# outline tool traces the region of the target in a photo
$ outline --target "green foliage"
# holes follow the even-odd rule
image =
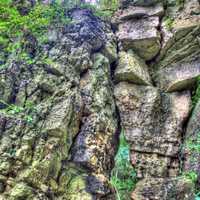
[[[126,141],[123,133],[121,133],[120,138],[120,143],[119,147],[118,152],[115,158],[115,167],[112,172],[111,179],[111,183],[115,189],[116,191],[116,196],[117,200],[128,200],[130,197],[130,193],[134,188],[135,185],[137,181],[136,179],[136,175],[135,171],[130,162],[129,150],[129,146]]]
[[[0,110],[0,114],[1,113],[10,117],[23,120],[27,122],[28,124],[32,124],[33,122],[34,114],[38,113],[33,103],[29,101],[27,101],[25,106],[23,107],[17,105],[11,104],[9,104],[2,100],[0,100],[0,103],[6,106],[5,108]]]
[[[197,138],[192,139],[192,138],[187,140],[186,143],[186,148],[191,151],[195,152],[200,153],[200,134],[199,134],[195,137]]]
[[[119,6],[119,1],[117,0],[97,0],[97,1],[96,5],[93,5],[89,3],[80,3],[78,6],[82,8],[86,8],[92,10],[94,14],[95,15],[104,19],[109,19],[117,9]]]
[[[56,24],[60,23],[65,24],[70,23],[70,19],[65,15],[65,9],[57,3],[46,5],[39,3],[37,3],[27,15],[21,15],[16,5],[14,5],[12,1],[6,0],[1,0],[0,5],[0,46],[6,47],[7,52],[13,52],[20,48],[20,41],[18,38],[21,38],[24,34],[28,32],[37,37],[42,36],[47,29],[48,26],[53,23]],[[19,40],[16,44],[17,38]]]
[[[194,171],[187,171],[189,172],[185,172],[183,175],[183,177],[189,180],[193,183],[196,183],[198,179],[198,176],[196,172]]]
[[[164,23],[167,29],[170,30],[172,29],[173,25],[174,19],[168,16],[164,19]]]
[[[176,5],[180,8],[178,9],[182,9],[184,6],[185,0],[176,0]]]
[[[196,89],[193,93],[192,98],[192,104],[194,108],[195,106],[199,100],[200,98],[200,77],[198,77],[197,80],[197,85]]]

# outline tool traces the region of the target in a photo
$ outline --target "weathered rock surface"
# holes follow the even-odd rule
[[[111,86],[109,64],[108,59],[101,54],[95,54],[93,59],[94,63],[93,68],[86,73],[81,80],[80,84],[81,92],[84,104],[84,109],[83,113],[82,124],[80,132],[76,139],[75,143],[72,150],[72,160],[76,163],[78,163],[89,168],[92,172],[101,173],[106,172],[111,170],[114,161],[113,159],[115,152],[115,148],[114,143],[116,136],[115,134],[117,130],[117,117],[115,111],[115,105]]]
[[[195,83],[197,78],[200,74],[200,60],[198,59],[188,62],[186,62],[174,64],[165,68],[159,70],[156,75],[156,78],[158,86],[163,90],[167,92],[171,92],[176,91],[185,90],[189,89],[194,86]]]
[[[148,68],[144,61],[140,58],[134,53],[131,51],[127,51],[129,52],[120,52],[119,55],[119,62],[117,67],[115,71],[115,79],[117,82],[124,81],[130,82],[143,85],[151,85],[151,79],[148,70]]]
[[[165,200],[190,200],[194,199],[193,190],[194,184],[189,180],[181,178],[166,179],[158,178],[147,178],[138,183],[136,190],[133,192],[132,196],[132,200],[156,200],[160,199]]]
[[[105,198],[112,193],[107,179],[113,166],[113,161],[115,153],[115,137],[118,127],[118,121],[115,109],[110,73],[110,63],[116,59],[116,40],[110,26],[96,17],[89,11],[85,9],[73,9],[69,14],[75,22],[60,29],[50,29],[46,35],[48,39],[47,43],[35,48],[40,48],[40,54],[35,53],[34,64],[28,64],[23,60],[15,60],[19,58],[12,55],[7,59],[7,68],[0,70],[0,98],[1,102],[0,127],[0,200],[14,200],[25,199],[29,200],[44,199],[89,200]],[[105,53],[98,53],[94,55],[92,51]],[[81,142],[77,148],[77,141]],[[4,108],[10,110],[7,113]]]
[[[65,14],[72,18],[72,23],[59,28],[50,28],[46,34],[47,40],[43,45],[30,33],[25,36],[27,56],[31,56],[34,61],[31,65],[17,55],[11,54],[8,58],[0,52],[1,62],[5,64],[6,68],[0,68],[0,200],[36,200],[40,199],[45,200],[51,199],[60,200],[112,200],[116,199],[109,180],[117,147],[117,137],[120,127],[124,129],[125,136],[130,146],[130,160],[136,171],[138,181],[132,194],[132,200],[193,200],[195,184],[188,179],[187,173],[194,173],[198,175],[198,183],[200,182],[199,161],[200,103],[198,103],[187,126],[185,138],[184,134],[190,111],[191,103],[191,89],[200,73],[200,38],[200,4],[198,0],[185,1],[167,0],[120,0],[120,8],[114,15],[112,20],[114,27],[92,14],[88,9],[73,8]],[[16,2],[21,14],[26,15],[38,0],[29,0],[22,3]],[[73,6],[78,2],[70,0],[66,2]],[[42,3],[50,4],[51,0],[46,0]],[[115,36],[112,29],[117,27]],[[116,85],[113,89],[112,77]],[[179,174],[183,166],[183,175]],[[61,0],[63,4],[67,1]]]
[[[146,60],[150,60],[157,55],[160,49],[160,35],[157,29],[159,25],[159,17],[148,17],[150,18],[132,19],[131,19],[120,24],[119,25],[119,31],[117,32],[117,36],[122,45],[122,48],[125,50],[132,49],[142,58]]]
[[[156,153],[161,155],[172,156],[176,156],[178,152],[180,143],[181,142],[182,128],[184,122],[187,118],[189,114],[190,108],[190,94],[187,92],[169,94],[165,93],[160,94],[159,89],[149,86],[141,86],[120,82],[115,88],[115,95],[118,107],[120,111],[121,122],[123,127],[125,128],[125,135],[128,141],[132,144],[131,146],[132,150],[149,153]]]
[[[164,9],[162,4],[158,4],[156,5],[151,7],[133,6],[129,6],[129,7],[125,9],[121,9],[116,12],[112,18],[112,23],[115,24],[119,24],[125,21],[130,19],[146,17],[157,16],[163,16],[164,12]]]
[[[159,0],[120,0],[120,3],[122,7],[126,7],[130,5],[145,6],[150,6],[154,5],[159,2],[163,2]]]
[[[162,39],[163,37],[162,44],[162,48],[160,54],[157,59],[157,67],[160,68],[168,67],[170,65],[177,62],[182,61],[190,62],[190,60],[199,57],[200,52],[199,39],[200,30],[199,26],[200,22],[200,5],[198,0],[194,0],[190,1],[185,1],[184,5],[182,9],[177,10],[176,2],[170,6],[170,3],[167,9],[168,16],[163,19],[161,25]]]
[[[199,169],[200,155],[200,151],[199,147],[200,143],[200,126],[199,122],[200,116],[200,103],[199,101],[194,109],[194,110],[187,126],[186,132],[184,145],[183,147],[183,151],[185,159],[184,166],[184,170],[186,173],[189,172],[193,172],[197,174],[198,181],[200,184],[200,173]]]
[[[143,152],[131,151],[131,162],[135,169],[137,173],[137,177],[140,178],[150,177],[154,177],[158,178],[159,177],[174,177],[178,176],[179,172],[179,161],[176,157],[175,159],[154,153],[147,153]]]

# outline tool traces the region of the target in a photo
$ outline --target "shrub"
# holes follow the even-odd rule
[[[115,188],[116,194],[116,199],[119,200],[129,200],[130,196],[130,192],[133,191],[134,188],[137,181],[135,171],[130,162],[129,147],[129,146],[126,141],[123,133],[121,133],[120,137],[120,141],[119,148],[117,154],[115,158],[115,166],[113,170],[112,169],[111,179],[111,183],[114,188]]]

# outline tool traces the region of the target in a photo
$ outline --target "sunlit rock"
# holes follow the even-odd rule
[[[124,50],[132,49],[142,58],[146,60],[150,60],[157,55],[160,49],[160,34],[157,29],[159,25],[159,17],[148,17],[150,18],[132,19],[124,22],[120,24],[119,25],[119,31],[117,32],[117,36]]]
[[[112,18],[112,23],[117,24],[119,24],[127,20],[137,18],[156,16],[160,16],[159,17],[163,16],[164,12],[164,9],[162,4],[158,4],[155,6],[148,7],[136,6],[131,6],[125,9],[118,10],[114,15]]]
[[[198,59],[188,62],[180,63],[176,63],[172,65],[159,70],[156,75],[156,81],[159,87],[163,90],[168,92],[172,92],[177,91],[191,89],[194,85],[198,76],[200,75],[200,60]]]
[[[124,127],[126,139],[130,142],[132,151],[133,150],[146,153],[156,153],[161,155],[170,156],[177,156],[181,142],[181,138],[183,133],[183,124],[187,118],[189,114],[190,108],[190,96],[189,92],[176,93],[168,94],[164,94],[160,93],[158,89],[150,86],[141,86],[120,82],[115,88],[115,95],[120,114],[122,126]]]
[[[151,79],[148,70],[148,68],[144,61],[132,51],[127,51],[129,52],[120,52],[119,55],[119,62],[117,67],[115,71],[115,79],[117,82],[124,81],[130,82],[143,85],[151,85]]]

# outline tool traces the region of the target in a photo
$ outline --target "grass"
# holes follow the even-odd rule
[[[120,136],[120,143],[119,147],[118,152],[115,158],[115,166],[112,172],[111,177],[111,183],[114,188],[115,188],[116,194],[116,200],[129,200],[130,198],[130,194],[133,190],[135,186],[137,181],[136,177],[136,173],[130,162],[129,147],[129,146],[126,141],[124,135],[123,131]]]

